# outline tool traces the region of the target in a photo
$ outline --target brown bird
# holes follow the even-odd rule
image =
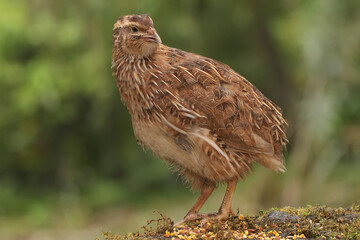
[[[281,110],[248,81],[225,64],[212,59],[163,45],[150,17],[146,15],[128,15],[119,17],[113,28],[113,56],[112,67],[122,99],[131,114],[134,133],[139,143],[150,150],[169,164],[196,190],[200,190],[201,194],[195,204],[185,216],[183,221],[202,219],[206,222],[210,219],[224,219],[233,213],[231,204],[237,182],[250,172],[253,162],[257,162],[272,170],[284,172],[285,168],[282,150],[288,141],[285,132],[288,123],[282,116]],[[198,212],[218,184],[223,182],[227,184],[226,193],[218,213],[202,214]]]

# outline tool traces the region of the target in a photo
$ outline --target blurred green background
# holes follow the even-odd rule
[[[180,220],[195,201],[197,194],[191,193],[167,168],[166,164],[138,146],[132,132],[130,117],[122,103],[110,68],[112,51],[112,26],[120,15],[149,13],[164,44],[219,60],[227,64],[247,78],[265,94],[282,108],[290,126],[288,133],[290,141],[286,157],[288,171],[284,174],[277,174],[258,166],[246,180],[239,183],[232,207],[243,213],[253,213],[272,206],[301,206],[309,204],[327,204],[331,206],[346,206],[360,200],[360,2],[355,0],[343,1],[332,0],[274,1],[249,0],[245,1],[191,0],[176,1],[162,0],[121,1],[107,0],[70,1],[66,0],[0,0],[0,239],[92,239],[100,235],[103,229],[123,233],[137,229],[146,223],[146,219],[158,217],[151,212],[157,208],[176,221]],[[222,185],[204,207],[204,211],[216,211],[225,191]]]

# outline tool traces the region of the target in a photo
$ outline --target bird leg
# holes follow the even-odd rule
[[[206,185],[201,189],[201,193],[197,201],[185,216],[184,219],[176,224],[174,225],[177,226],[187,221],[191,221],[202,218],[208,215],[199,213],[199,211],[209,197],[212,193],[215,188],[215,186],[213,185]]]
[[[221,220],[228,218],[230,213],[232,216],[236,216],[233,211],[231,207],[231,205],[234,194],[238,180],[236,179],[234,180],[227,181],[227,189],[223,200],[218,212],[216,213],[211,213],[206,215],[202,220],[202,225],[212,219]]]
[[[199,211],[214,190],[215,186],[211,186],[207,185],[207,186],[201,189],[201,193],[197,201],[194,205],[185,216],[183,220],[174,225],[179,226],[185,222],[199,219],[203,218],[201,222],[203,224],[207,222],[212,219],[222,220],[228,218],[230,213],[233,216],[237,216],[231,208],[231,204],[238,180],[236,179],[234,180],[227,181],[227,189],[223,200],[218,212],[214,213],[205,214],[199,213]]]

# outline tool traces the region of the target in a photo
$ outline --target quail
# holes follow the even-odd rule
[[[127,15],[118,18],[113,29],[113,49],[112,68],[122,100],[130,112],[134,133],[138,141],[144,148],[149,149],[160,158],[164,160],[195,190],[200,190],[200,196],[194,205],[185,216],[182,222],[197,219],[204,221],[212,219],[223,220],[233,213],[231,204],[237,183],[249,173],[254,162],[278,172],[285,172],[283,151],[288,141],[285,131],[288,125],[282,114],[281,109],[268,99],[251,83],[224,63],[205,57],[163,45],[159,36],[149,15]],[[218,213],[203,214],[198,212],[219,183],[227,183],[227,189]]]

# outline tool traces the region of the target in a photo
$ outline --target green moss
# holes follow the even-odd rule
[[[360,206],[355,204],[350,207],[342,208],[332,208],[325,206],[309,206],[302,208],[298,208],[286,207],[282,209],[273,208],[265,211],[261,211],[258,215],[252,216],[246,216],[240,215],[220,222],[216,221],[201,225],[199,221],[190,222],[185,225],[174,228],[172,220],[164,214],[159,213],[160,215],[159,219],[148,221],[147,225],[142,227],[144,232],[130,233],[124,236],[117,234],[107,233],[103,233],[103,239],[108,240],[139,239],[239,239],[244,238],[249,239],[253,238],[258,239],[288,239],[305,238],[328,239],[360,239]]]

